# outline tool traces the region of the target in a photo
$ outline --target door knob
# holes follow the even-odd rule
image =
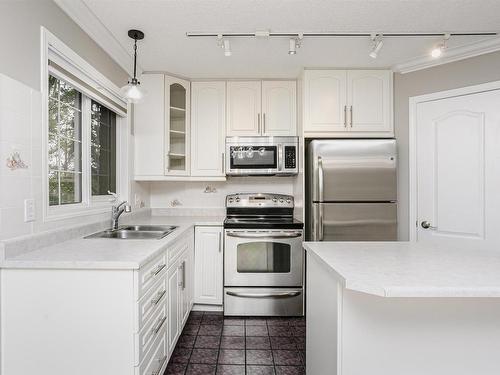
[[[434,227],[427,221],[422,221],[421,223],[421,227],[424,229],[436,229],[436,227]]]

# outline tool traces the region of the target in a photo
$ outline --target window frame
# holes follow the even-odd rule
[[[110,195],[92,195],[91,182],[91,101],[95,100],[116,114],[116,143],[115,148],[116,170],[116,192],[121,199],[126,200],[129,192],[128,149],[130,122],[127,113],[130,113],[130,107],[121,94],[120,89],[47,30],[41,26],[41,67],[42,119],[42,182],[43,221],[49,221],[108,212],[113,203]],[[48,154],[48,86],[49,74],[65,81],[82,93],[81,145],[82,149],[82,202],[76,203],[50,206],[49,201]],[[80,84],[67,75],[49,65],[48,59],[55,59],[59,66],[100,93],[100,97],[89,96]],[[126,113],[114,102],[124,108],[128,108]]]

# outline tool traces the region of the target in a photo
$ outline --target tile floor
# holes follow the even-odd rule
[[[305,375],[305,318],[224,318],[221,313],[201,312],[192,312],[169,362],[165,375],[301,375]]]

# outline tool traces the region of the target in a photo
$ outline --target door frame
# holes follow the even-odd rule
[[[417,175],[417,146],[416,141],[417,137],[417,105],[422,103],[439,100],[491,91],[500,90],[500,81],[494,81],[481,84],[427,94],[415,96],[409,98],[409,242],[417,242],[417,236],[418,214],[417,209],[418,203],[417,198],[418,194],[417,189],[418,176]]]

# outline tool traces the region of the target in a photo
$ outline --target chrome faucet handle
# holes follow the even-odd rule
[[[129,204],[125,205],[125,213],[130,213],[132,211],[131,206],[132,205],[127,205]]]
[[[113,197],[113,198],[109,201],[114,202],[118,200],[118,195],[114,192],[112,192],[108,190],[107,193]]]

